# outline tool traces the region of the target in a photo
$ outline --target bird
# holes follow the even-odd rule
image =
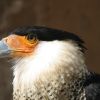
[[[91,72],[87,67],[85,59],[85,55],[86,47],[84,46],[84,42],[80,37],[73,33],[57,29],[41,26],[29,26],[25,27],[19,27],[10,32],[9,33],[8,35],[0,40],[0,58],[4,58],[8,57],[11,59],[13,74],[13,83],[12,81],[13,89],[13,100],[99,100],[100,98],[100,75],[94,72]]]

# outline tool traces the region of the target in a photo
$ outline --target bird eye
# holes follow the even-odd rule
[[[30,41],[31,42],[37,41],[37,38],[36,34],[30,33],[26,36],[26,39]]]

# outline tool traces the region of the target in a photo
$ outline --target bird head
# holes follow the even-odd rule
[[[82,49],[80,49],[83,53],[84,49],[84,46],[81,44],[85,43],[77,36],[72,33],[67,32],[54,29],[42,27],[36,26],[32,27],[21,27],[16,29],[10,33],[7,37],[3,38],[0,42],[0,57],[5,57],[9,56],[14,57],[23,57],[29,55],[34,52],[38,44],[42,41],[53,41],[57,40],[62,41],[69,41],[69,40],[73,41]]]

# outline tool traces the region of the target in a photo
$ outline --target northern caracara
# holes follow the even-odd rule
[[[9,57],[11,58],[14,65],[13,66],[13,72],[14,76],[13,85],[13,100],[100,100],[100,75],[90,72],[88,70],[85,64],[85,60],[84,55],[85,48],[83,45],[84,42],[76,35],[75,34],[59,30],[43,27],[36,26],[32,27],[22,27],[15,30],[10,33],[7,37],[3,38],[0,42],[0,57]]]

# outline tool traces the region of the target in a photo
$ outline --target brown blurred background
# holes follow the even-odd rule
[[[41,25],[55,28],[62,29],[68,31],[73,32],[77,34],[81,37],[82,37],[86,44],[86,46],[88,49],[88,51],[86,53],[86,61],[89,69],[98,73],[100,72],[99,60],[100,58],[100,13],[100,0],[0,0],[0,36],[4,36],[6,32],[10,31],[15,28],[20,26],[37,25]],[[0,100],[11,100],[12,98],[12,71],[9,62],[8,63],[4,62],[8,60],[6,59],[2,59],[4,60],[0,60]]]

